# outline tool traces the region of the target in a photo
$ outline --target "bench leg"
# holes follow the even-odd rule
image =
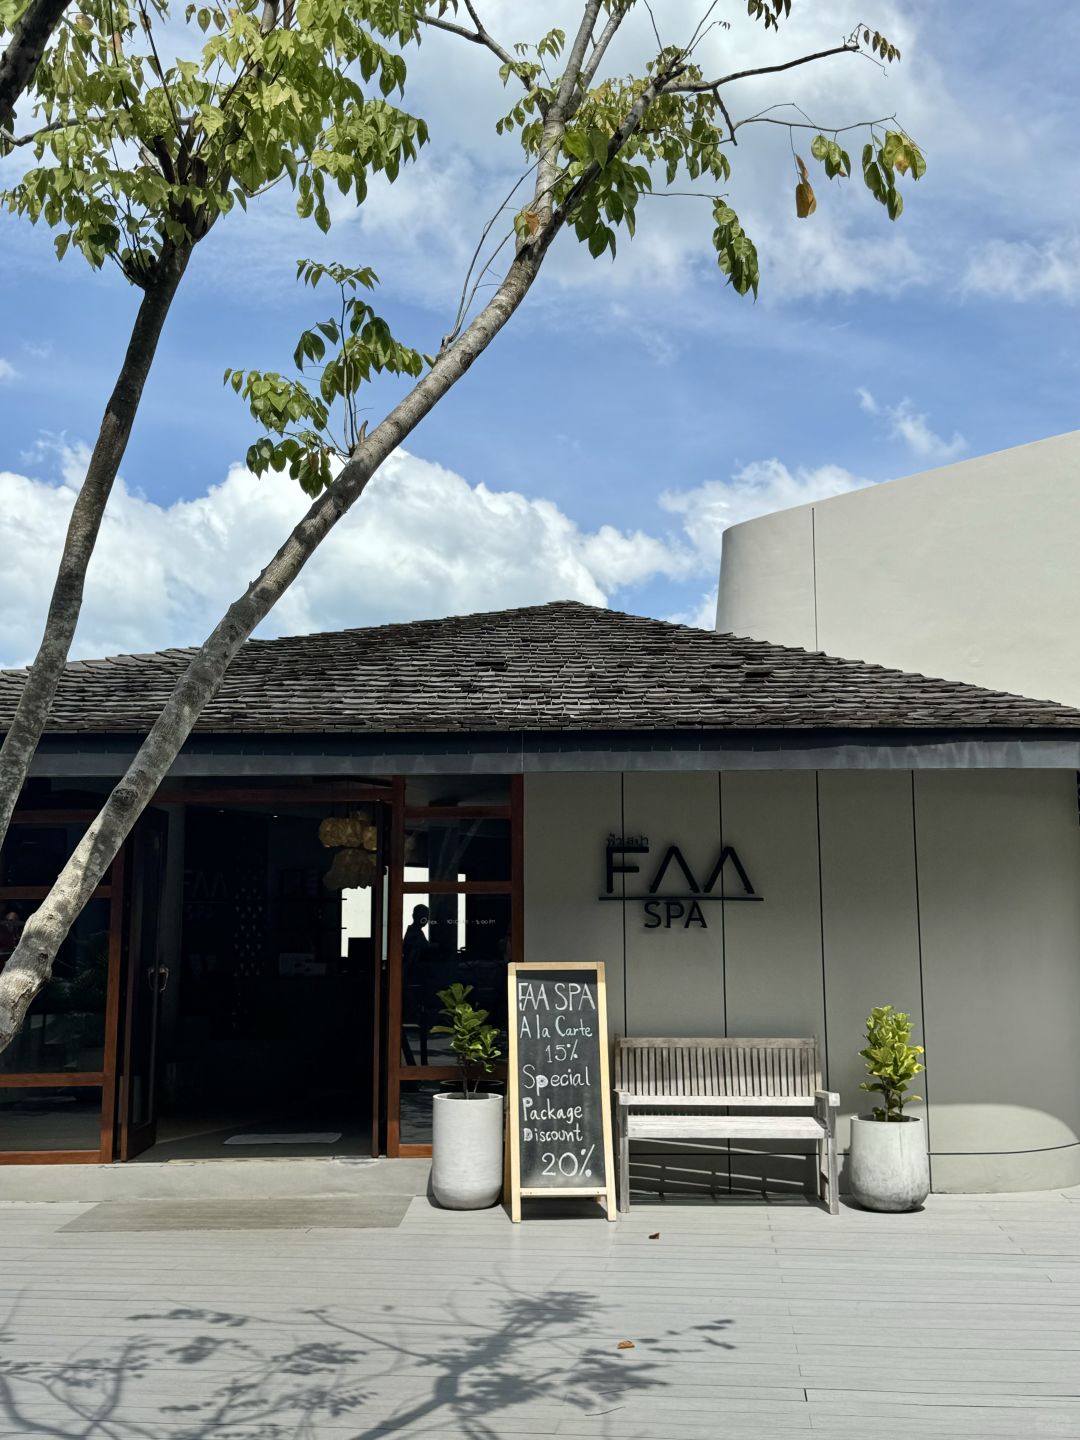
[[[618,1199],[620,1212],[628,1212],[630,1208],[629,1151],[629,1141],[625,1116],[620,1116],[619,1135],[618,1178]]]
[[[831,1215],[839,1215],[838,1166],[835,1131],[827,1138],[826,1143],[828,1162],[828,1191],[829,1211]]]

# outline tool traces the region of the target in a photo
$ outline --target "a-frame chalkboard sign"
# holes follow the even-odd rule
[[[519,1222],[522,1198],[594,1197],[605,1201],[608,1221],[617,1219],[613,1158],[605,975],[603,963],[553,962],[532,964],[513,963],[508,966],[508,1126],[508,1187],[512,1221]]]

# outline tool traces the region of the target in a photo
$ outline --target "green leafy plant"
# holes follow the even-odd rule
[[[473,1007],[468,998],[474,987],[456,982],[451,987],[436,993],[443,1006],[441,1013],[447,1016],[451,1023],[432,1027],[432,1033],[450,1035],[452,1048],[461,1067],[464,1095],[467,1100],[476,1094],[483,1075],[492,1073],[495,1061],[502,1055],[496,1044],[499,1034],[498,1028],[487,1023],[489,1011]]]
[[[859,1052],[866,1062],[866,1070],[873,1080],[861,1083],[860,1089],[879,1094],[885,1103],[874,1108],[873,1115],[877,1121],[903,1121],[903,1107],[908,1101],[921,1099],[920,1095],[906,1095],[909,1082],[926,1068],[917,1060],[924,1052],[924,1046],[911,1044],[912,1023],[908,1014],[894,1010],[892,1006],[874,1007],[867,1020],[866,1047]]]

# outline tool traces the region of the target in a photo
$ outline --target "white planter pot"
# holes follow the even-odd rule
[[[435,1095],[433,1105],[432,1188],[436,1201],[444,1208],[461,1210],[491,1207],[499,1198],[503,1184],[504,1099],[502,1095],[486,1093],[466,1099],[461,1094],[444,1093]]]
[[[853,1117],[851,1124],[851,1140],[848,1177],[852,1196],[863,1207],[874,1211],[893,1212],[911,1211],[922,1205],[930,1191],[930,1183],[925,1124],[920,1118],[910,1117],[898,1122],[882,1122],[869,1117]]]

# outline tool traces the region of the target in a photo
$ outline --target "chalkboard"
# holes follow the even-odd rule
[[[508,967],[509,1093],[509,1184],[512,1220],[520,1221],[521,1198],[603,1197],[610,1221],[616,1218],[611,1137],[609,1060],[604,969],[603,963],[556,962],[540,964],[513,964]]]

